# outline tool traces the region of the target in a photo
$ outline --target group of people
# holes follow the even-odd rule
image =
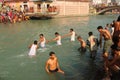
[[[46,39],[42,33],[41,35],[40,33],[38,42],[36,39],[34,42],[29,48],[30,48],[30,50],[28,54],[28,55],[32,57],[36,55],[36,51],[39,47],[44,48],[46,47],[46,43],[53,42],[51,41],[56,41],[57,45],[62,45],[61,39],[66,37],[70,36],[70,41],[75,41],[76,35],[77,37],[77,39],[80,43],[81,44],[79,49],[78,50],[82,52],[85,52],[87,47],[89,47],[90,53],[90,58],[95,59],[96,57],[96,55],[98,48],[99,45],[101,49],[103,46],[103,52],[102,57],[103,55],[104,69],[107,77],[105,78],[111,77],[111,73],[114,72],[112,71],[120,73],[120,17],[119,15],[118,20],[114,21],[112,22],[114,23],[111,23],[113,29],[112,29],[113,31],[111,32],[106,27],[104,29],[102,26],[98,26],[97,29],[100,34],[99,39],[99,41],[97,37],[93,35],[93,32],[89,32],[88,34],[89,36],[87,40],[86,41],[80,36],[78,36],[72,28],[70,29],[69,33],[66,34],[62,36],[57,32],[55,32],[55,38],[54,38],[50,40],[46,40]],[[57,57],[55,56],[55,52],[50,52],[50,57],[46,63],[46,70],[48,73],[53,72],[58,72],[63,73],[65,72],[61,70],[58,63]],[[103,42],[102,42],[104,39],[104,44],[102,47]],[[107,24],[106,26],[108,26]]]
[[[102,57],[103,55],[104,69],[104,70],[106,74],[105,80],[109,78],[110,79],[112,79],[116,77],[119,77],[111,73],[116,72],[119,76],[120,74],[120,17],[119,15],[118,19],[111,24],[112,25],[112,29],[114,31],[112,31],[110,35],[110,33],[108,25],[107,24],[107,29],[106,26],[104,30],[102,26],[98,26],[97,28],[100,33],[100,39],[99,44],[101,49],[102,45],[102,40],[103,42],[102,36],[104,39],[103,53]],[[117,80],[120,78],[118,78],[114,79]]]
[[[38,41],[36,40],[35,39],[34,43],[29,46],[30,50],[28,54],[31,58],[32,57],[36,56],[36,52],[39,47],[41,48],[45,48],[46,47],[46,43],[53,42],[51,41],[56,41],[56,43],[58,46],[62,45],[61,39],[67,37],[67,36],[71,36],[70,41],[75,41],[75,38],[76,34],[74,30],[72,29],[71,28],[69,33],[64,35],[65,36],[61,36],[58,32],[55,32],[55,38],[54,38],[50,40],[46,41],[46,39],[43,34],[40,34],[39,36],[39,40]],[[50,58],[48,59],[46,63],[46,67],[45,68],[48,73],[59,72],[63,74],[65,74],[63,73],[65,72],[60,69],[57,57],[55,56],[55,52],[50,52],[49,54]]]
[[[70,41],[75,41],[75,37],[76,35],[75,31],[71,28],[69,33],[62,36],[57,32],[55,32],[55,38],[54,38],[50,40],[46,40],[46,39],[43,34],[40,34],[39,36],[39,40],[37,41],[36,39],[33,44],[29,46],[30,50],[29,54],[27,55],[31,56],[35,56],[36,54],[36,49],[40,47],[41,48],[45,48],[46,47],[46,43],[47,43],[51,42],[56,41],[56,43],[58,46],[62,45],[62,41],[61,43],[62,38],[64,38],[68,36],[71,36]]]
[[[66,34],[62,36],[57,32],[55,32],[55,38],[54,38],[50,40],[46,40],[46,39],[43,34],[40,34],[39,36],[39,40],[38,41],[36,40],[35,39],[34,43],[29,46],[30,50],[28,54],[31,58],[32,57],[36,56],[36,52],[39,47],[41,48],[45,48],[46,47],[46,43],[53,42],[51,41],[56,41],[56,43],[58,46],[62,45],[62,41],[61,43],[62,38],[66,38],[66,37],[70,36],[70,40],[71,42],[75,41],[76,35],[77,37],[77,39],[80,43],[81,45],[79,49],[78,50],[82,52],[85,52],[86,50],[86,45],[87,47],[86,43],[87,42],[83,40],[81,36],[77,36],[77,35],[75,31],[71,28],[69,32],[69,33]],[[55,56],[55,52],[50,52],[50,57],[46,63],[46,70],[48,73],[53,72],[58,72],[63,73],[65,72],[61,70],[58,63],[57,57]],[[89,45],[90,49],[92,54],[91,55],[92,59],[94,57],[95,59],[95,55],[92,53],[96,53],[93,51],[97,51],[98,50],[92,48],[96,46],[96,42],[95,41],[96,37],[92,35],[94,34],[91,32],[87,33],[89,34],[89,39],[88,37]]]
[[[1,9],[0,12],[0,21],[1,23],[5,23],[6,24],[8,22],[12,23],[21,22],[22,21],[29,20],[29,16],[27,16],[25,15],[25,11],[19,10],[20,11],[13,9],[15,8],[13,8],[9,6],[7,6],[3,4]]]

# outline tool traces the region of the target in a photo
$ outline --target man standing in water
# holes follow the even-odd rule
[[[104,29],[103,28],[102,26],[98,26],[97,28],[100,33],[100,47],[102,47],[102,37],[104,37],[104,42],[103,51],[103,55],[104,57],[108,57],[108,52],[110,48],[110,47],[112,44],[112,40],[111,35],[109,31]]]
[[[76,35],[75,31],[71,28],[69,33],[63,36],[63,37],[70,36],[71,36],[70,41],[75,41],[75,35]]]
[[[61,37],[59,33],[57,32],[55,32],[55,38],[54,38],[51,40],[47,42],[56,41],[57,43],[57,45],[62,45],[61,41]]]
[[[30,51],[29,51],[28,55],[31,57],[37,56],[36,55],[37,50],[38,48],[38,44],[37,46],[38,43],[37,42],[39,41],[35,40],[33,44],[29,46]]]
[[[39,43],[41,48],[45,48],[45,47],[46,40],[43,34],[41,34],[39,35],[40,39],[39,37]]]
[[[114,24],[115,27],[114,27],[113,40],[113,41],[116,46],[117,44],[119,48],[120,46],[120,40],[119,42],[120,36],[120,15],[117,20]]]
[[[109,31],[104,29],[103,28],[102,26],[98,26],[97,28],[100,33],[100,49],[102,46],[102,37],[104,37],[104,41],[103,52],[104,66],[105,71],[107,75],[109,75],[108,72],[108,67],[106,65],[108,61],[108,57],[109,55],[108,54],[110,47],[112,44],[112,39],[111,35]]]
[[[86,45],[90,46],[89,47],[90,51],[90,58],[91,58],[95,59],[97,51],[97,45],[98,47],[97,38],[92,34],[94,33],[90,32],[88,34],[89,36],[87,40],[87,43],[90,43]]]
[[[50,52],[49,54],[50,58],[47,60],[45,68],[48,73],[61,72],[59,73],[65,74],[63,73],[65,72],[60,69],[57,57],[56,57],[54,52]]]
[[[86,43],[82,38],[81,36],[78,36],[77,39],[80,43],[81,45],[79,49],[78,47],[78,51],[85,52],[86,50]]]

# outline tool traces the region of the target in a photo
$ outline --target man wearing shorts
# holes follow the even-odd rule
[[[61,70],[59,66],[59,64],[57,58],[58,57],[56,57],[54,52],[50,52],[49,54],[50,58],[47,60],[45,68],[48,73],[60,72],[60,73],[64,74],[64,71]]]
[[[112,39],[111,35],[109,31],[104,29],[103,28],[102,26],[98,26],[97,28],[100,33],[100,47],[102,47],[102,37],[104,37],[104,42],[103,51],[103,55],[104,57],[108,57],[108,52],[110,48],[110,47],[112,44]]]

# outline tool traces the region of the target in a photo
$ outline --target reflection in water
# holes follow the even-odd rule
[[[80,46],[79,42],[77,40],[74,42],[70,42],[69,36],[68,38],[63,38],[62,41],[62,46],[58,46],[54,45],[57,43],[53,42],[46,44],[46,49],[44,50],[38,49],[37,54],[37,56],[33,58],[30,58],[27,56],[29,51],[28,47],[34,40],[38,40],[39,38],[39,34],[42,33],[44,34],[47,40],[54,38],[54,34],[55,32],[59,32],[61,36],[67,33],[68,33],[70,28],[73,28],[77,34],[82,36],[85,41],[89,35],[87,34],[89,31],[93,31],[93,34],[98,35],[98,33],[96,29],[98,25],[102,25],[103,26],[107,23],[111,23],[115,18],[116,20],[116,15],[101,15],[103,16],[99,16],[79,17],[74,17],[62,18],[47,20],[32,20],[24,22],[13,24],[0,24],[0,51],[0,75],[3,79],[10,80],[59,80],[99,80],[97,76],[99,75],[97,73],[103,74],[101,73],[100,73],[102,65],[101,66],[100,57],[101,51],[100,49],[97,55],[97,59],[93,61],[89,57],[89,51],[88,51],[84,54],[80,55],[82,54],[77,50]],[[53,50],[56,54],[58,58],[60,65],[61,69],[65,71],[65,75],[62,75],[58,73],[54,74],[47,74],[45,70],[45,63],[46,61],[49,57],[49,52]],[[7,71],[6,75],[2,74]]]

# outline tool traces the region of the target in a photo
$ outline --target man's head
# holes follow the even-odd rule
[[[83,38],[80,36],[78,36],[77,39],[80,40]]]
[[[60,34],[57,32],[55,32],[55,36],[58,36]]]
[[[70,31],[71,32],[74,30],[71,28]]]
[[[116,46],[118,45],[113,44],[111,47],[111,49],[113,54],[118,53],[120,52],[120,47]]]
[[[97,29],[100,33],[103,29],[103,27],[102,26],[98,26]]]
[[[91,32],[88,33],[89,37],[90,36],[94,34]]]
[[[35,40],[34,43],[35,44],[37,45],[37,40]]]
[[[55,57],[55,53],[54,52],[50,52],[49,55],[51,59],[54,59]]]
[[[41,34],[40,33],[39,37],[43,37],[45,35]]]
[[[117,20],[118,21],[120,21],[120,14]]]

